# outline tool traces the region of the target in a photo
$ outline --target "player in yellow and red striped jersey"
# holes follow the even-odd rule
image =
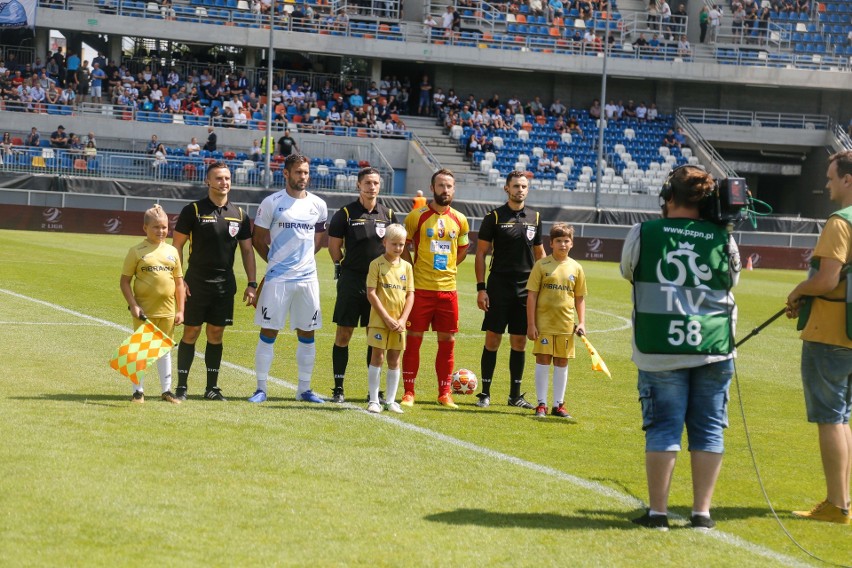
[[[407,322],[407,346],[403,356],[403,379],[405,392],[401,404],[413,407],[415,395],[414,386],[419,368],[419,356],[423,333],[431,329],[437,333],[438,349],[435,366],[438,382],[438,402],[445,407],[457,408],[450,395],[451,376],[453,371],[455,334],[458,330],[458,305],[456,281],[457,266],[463,261],[467,253],[469,226],[465,216],[451,207],[455,192],[455,179],[451,170],[443,169],[433,174],[431,181],[433,200],[425,207],[412,211],[406,218],[407,242],[415,254],[413,261],[409,249],[403,253],[403,258],[413,264],[415,287],[414,306]]]

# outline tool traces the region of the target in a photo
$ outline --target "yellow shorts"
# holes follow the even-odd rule
[[[403,351],[405,349],[406,341],[405,333],[393,332],[385,328],[367,327],[367,343],[369,346],[385,350]]]
[[[174,335],[174,316],[170,317],[162,318],[156,318],[152,317],[147,319],[151,322],[168,336],[173,339]],[[143,322],[135,318],[132,318],[133,322],[133,330],[135,331]]]
[[[540,335],[534,344],[533,350],[533,354],[549,355],[559,358],[575,358],[574,338],[574,334],[562,334],[558,335]]]

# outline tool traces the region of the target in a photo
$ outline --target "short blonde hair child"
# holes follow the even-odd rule
[[[167,215],[163,209],[159,204],[156,204],[144,212],[143,225],[147,226],[148,225],[155,220],[168,219]]]
[[[405,229],[401,224],[396,223],[387,226],[385,232],[385,239],[391,241],[402,238],[404,241],[407,237],[407,233]]]

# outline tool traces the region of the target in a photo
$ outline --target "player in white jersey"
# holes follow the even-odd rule
[[[309,160],[306,156],[291,154],[284,162],[285,189],[265,198],[258,209],[253,236],[253,247],[267,263],[267,269],[257,305],[255,323],[261,327],[255,358],[257,389],[248,401],[259,403],[267,399],[267,380],[274,354],[273,345],[288,316],[290,320],[290,328],[296,331],[298,342],[296,353],[298,376],[297,400],[316,403],[325,402],[309,388],[315,360],[314,332],[322,326],[317,269],[314,255],[321,247],[321,237],[326,228],[328,214],[326,202],[305,190],[310,180]]]

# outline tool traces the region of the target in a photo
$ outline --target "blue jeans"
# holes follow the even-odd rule
[[[808,421],[813,423],[836,424],[848,424],[852,407],[852,349],[831,345],[807,341],[803,341],[801,363],[801,370]]]
[[[689,451],[701,451],[713,453],[724,453],[723,431],[728,425],[727,409],[729,384],[733,375],[733,359],[698,367],[656,372],[639,371],[638,387],[643,419],[643,429],[646,434],[646,452],[680,451],[683,427],[686,425]]]

